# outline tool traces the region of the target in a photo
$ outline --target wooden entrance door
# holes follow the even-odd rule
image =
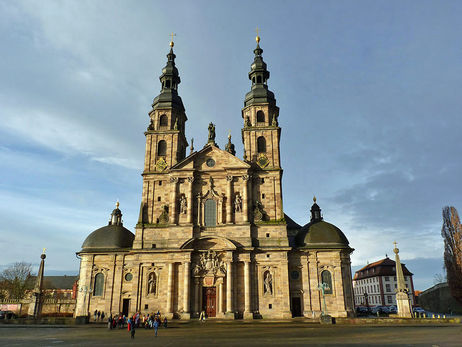
[[[216,315],[216,287],[206,287],[204,288],[203,289],[203,309],[208,317],[215,317]]]

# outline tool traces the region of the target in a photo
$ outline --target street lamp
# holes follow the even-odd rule
[[[368,313],[369,312],[369,308],[368,297],[368,295],[366,291],[364,294],[365,302],[365,304],[367,308]]]
[[[327,283],[323,283],[325,282],[318,284],[318,290],[320,290],[322,294],[323,301],[323,305],[322,316],[327,316],[327,310],[325,298],[325,290],[331,289],[330,288]]]

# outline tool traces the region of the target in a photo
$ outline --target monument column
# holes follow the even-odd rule
[[[173,315],[172,298],[173,300],[173,277],[174,263],[169,263],[168,266],[168,281],[167,286],[168,284],[167,293],[167,307],[166,309],[168,316],[169,314],[171,319]]]
[[[170,181],[172,185],[171,201],[170,208],[170,212],[171,218],[170,223],[173,224],[177,224],[177,184],[179,180],[178,177],[172,177],[171,176]]]
[[[193,187],[194,177],[188,177],[189,187],[187,202],[188,203],[187,212],[187,222],[188,224],[192,224],[193,216]]]
[[[244,302],[245,300],[244,307],[244,319],[249,319],[253,318],[253,315],[251,311],[251,298],[250,277],[250,261],[246,260],[244,262]]]
[[[245,176],[242,176],[244,186],[243,187],[243,221],[244,223],[248,222],[248,186],[249,176],[247,175],[243,175]]]
[[[185,262],[184,265],[184,286],[183,305],[183,309],[184,313],[183,313],[181,318],[184,319],[189,319],[190,317],[190,262]]]
[[[234,315],[232,302],[233,298],[232,291],[232,262],[228,262],[227,264],[226,283],[226,313],[230,318],[234,318]]]
[[[232,223],[232,203],[233,205],[232,196],[232,186],[233,176],[228,176],[226,177],[227,181],[227,194],[226,219],[226,223],[228,224]]]
[[[397,288],[396,299],[398,312],[398,316],[406,318],[412,318],[412,313],[411,306],[409,300],[408,290],[405,283],[402,267],[399,256],[399,250],[395,241],[393,250],[395,254],[395,260],[397,280]]]

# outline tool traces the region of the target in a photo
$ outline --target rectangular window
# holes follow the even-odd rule
[[[159,181],[159,186],[163,185],[162,184],[162,181]]]
[[[262,185],[265,181],[264,178],[261,178],[261,183]]]
[[[158,195],[157,201],[161,201],[161,197],[159,196]]]
[[[272,304],[269,304],[268,308],[269,306],[269,309],[272,309]]]
[[[389,281],[389,277],[387,276],[385,276],[385,281]]]
[[[390,296],[387,296],[387,302],[388,304],[392,304],[393,303],[392,296],[388,295]]]
[[[148,304],[145,304],[144,308],[145,308],[146,311],[149,307]]]
[[[390,292],[391,290],[390,284],[386,284],[386,292]]]

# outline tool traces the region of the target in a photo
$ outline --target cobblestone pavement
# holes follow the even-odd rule
[[[102,326],[53,327],[15,326],[0,326],[0,346],[122,346],[126,345],[191,346],[260,346],[277,345],[281,346],[312,345],[367,345],[446,346],[462,346],[462,325],[417,325],[413,326],[405,325],[389,326],[343,325],[324,326],[299,322],[267,322],[251,323],[239,321],[222,323],[212,322],[200,323],[195,321],[188,323],[174,323],[167,329],[160,328],[157,338],[152,330],[138,329],[132,341],[126,329],[109,331]]]

